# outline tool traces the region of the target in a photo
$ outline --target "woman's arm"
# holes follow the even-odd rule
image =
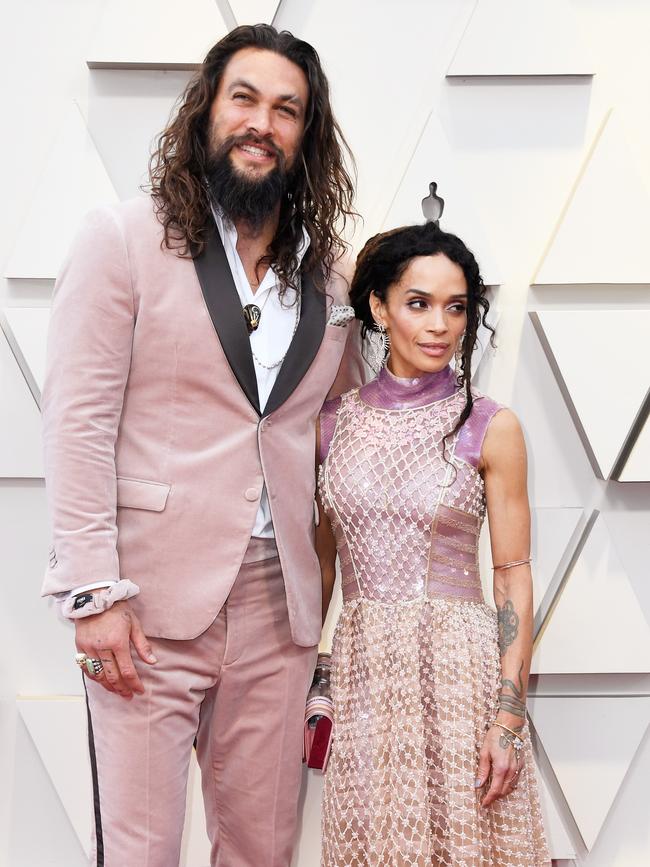
[[[502,410],[495,415],[485,436],[479,468],[484,477],[494,570],[494,594],[497,611],[502,676],[498,713],[495,722],[507,728],[493,726],[489,731],[482,751],[477,782],[485,783],[491,766],[493,781],[482,803],[482,807],[508,793],[516,783],[518,768],[514,750],[507,729],[519,734],[526,721],[525,701],[532,653],[533,610],[532,597],[532,581],[530,565],[530,513],[527,492],[527,460],[524,439],[517,417],[510,410]]]
[[[329,519],[325,513],[318,492],[316,498],[319,518],[315,534],[315,546],[320,565],[322,582],[322,622],[324,625],[330,603],[336,576],[336,558],[337,554],[335,540]],[[316,473],[318,474],[321,452],[320,421],[317,421],[316,430]]]

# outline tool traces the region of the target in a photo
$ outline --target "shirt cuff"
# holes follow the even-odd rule
[[[92,583],[75,588],[67,594],[63,595],[56,594],[58,601],[64,601],[95,589],[104,588],[117,583],[117,581],[108,579],[106,580]]]

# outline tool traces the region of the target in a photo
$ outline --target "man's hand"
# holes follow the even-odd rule
[[[156,658],[137,618],[127,601],[120,601],[104,612],[76,620],[76,644],[77,650],[102,661],[104,669],[98,676],[93,678],[109,691],[115,692],[128,699],[132,698],[134,693],[143,694],[144,688],[133,663],[130,644],[132,644],[142,660],[148,664],[156,663]]]

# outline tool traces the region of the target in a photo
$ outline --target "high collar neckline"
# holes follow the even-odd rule
[[[426,373],[414,378],[404,378],[395,376],[385,365],[374,380],[362,388],[360,393],[363,400],[375,407],[385,409],[403,409],[424,406],[449,397],[455,393],[457,389],[455,372],[448,366],[440,371]]]

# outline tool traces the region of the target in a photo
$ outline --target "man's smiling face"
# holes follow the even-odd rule
[[[292,168],[300,149],[304,130],[309,91],[306,75],[296,64],[275,52],[247,47],[235,53],[226,66],[210,111],[210,153],[217,153],[227,143],[229,160],[234,171],[248,180],[262,179],[278,167],[285,172]]]

